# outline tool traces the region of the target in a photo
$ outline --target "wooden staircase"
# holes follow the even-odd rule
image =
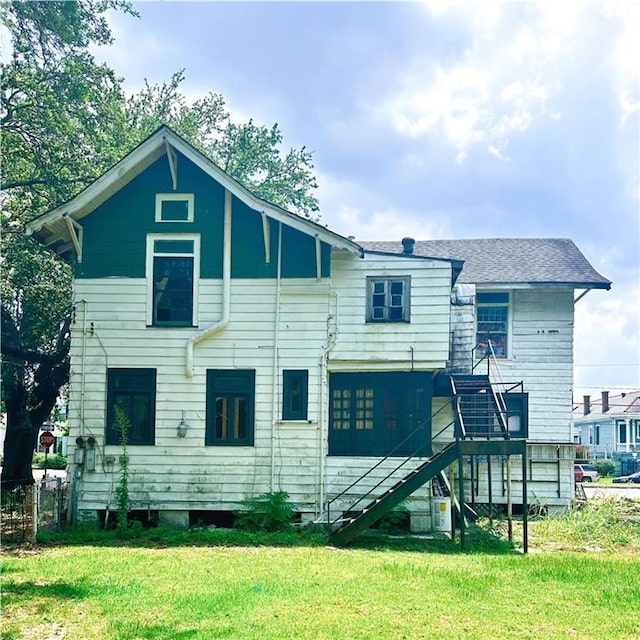
[[[332,534],[331,539],[334,544],[345,544],[385,515],[410,495],[457,459],[458,453],[458,447],[456,442],[451,442],[444,448],[407,475],[381,495],[365,506],[359,515],[348,519]]]
[[[457,375],[451,377],[452,389],[454,395],[456,439],[407,474],[383,493],[366,504],[364,508],[352,517],[341,518],[331,523],[335,528],[331,535],[331,542],[337,545],[346,544],[383,517],[404,500],[435,477],[441,475],[437,483],[444,495],[451,495],[449,484],[443,471],[457,460],[461,467],[462,457],[472,455],[522,455],[526,460],[526,440],[510,440],[505,413],[500,407],[500,400],[494,390],[488,377],[479,375]],[[469,519],[474,519],[478,515],[466,504],[462,490],[459,497],[451,496],[458,516],[463,525]]]

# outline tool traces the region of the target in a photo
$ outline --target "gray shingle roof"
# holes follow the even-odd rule
[[[471,284],[485,284],[489,283],[546,285],[557,286],[566,285],[578,288],[589,288],[610,289],[611,282],[596,271],[570,239],[534,239],[494,238],[487,239],[431,240],[415,242],[413,254],[417,256],[463,260],[465,265],[457,282]],[[360,245],[366,251],[394,254],[402,254],[404,245],[399,241],[360,241]]]

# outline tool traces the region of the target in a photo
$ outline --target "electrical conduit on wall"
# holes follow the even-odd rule
[[[188,342],[186,348],[186,355],[185,372],[186,376],[190,378],[194,375],[194,349],[195,345],[206,340],[213,335],[226,327],[229,321],[230,313],[231,275],[231,239],[232,217],[232,196],[230,190],[225,190],[224,213],[223,252],[223,309],[221,319],[215,324],[192,337]]]

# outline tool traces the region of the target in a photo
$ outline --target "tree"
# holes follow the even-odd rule
[[[11,35],[11,58],[1,66],[2,186],[1,242],[2,246],[2,403],[7,419],[2,476],[3,487],[32,483],[31,461],[38,430],[54,406],[60,388],[69,378],[69,330],[71,306],[71,274],[68,266],[23,234],[24,222],[71,197],[113,163],[125,142],[124,98],[119,81],[108,67],[96,63],[87,50],[88,44],[110,44],[111,36],[103,13],[108,9],[131,11],[128,4],[119,0],[81,0],[74,2],[3,2],[3,20]]]
[[[104,12],[113,9],[135,14],[124,0],[76,0],[72,2],[4,2],[3,20],[12,37],[11,59],[0,67],[2,146],[2,210],[0,214],[2,259],[2,343],[2,403],[7,419],[2,476],[3,487],[32,483],[31,461],[38,431],[54,406],[60,387],[68,381],[71,312],[71,268],[22,233],[25,222],[68,200],[117,161],[162,123],[168,124],[258,196],[306,217],[317,216],[318,204],[313,192],[317,186],[313,174],[312,154],[304,148],[281,151],[282,135],[277,124],[269,128],[253,123],[233,124],[222,97],[213,93],[190,104],[179,89],[185,72],[176,72],[166,84],[146,85],[142,91],[126,100],[119,80],[108,66],[98,64],[88,50],[89,44],[110,44],[112,40]]]
[[[247,123],[237,124],[233,122],[221,95],[212,92],[188,105],[185,95],[180,92],[180,86],[185,78],[184,69],[175,73],[168,82],[154,85],[146,84],[143,90],[129,99],[126,107],[129,129],[137,135],[136,143],[149,135],[161,124],[168,125],[256,195],[270,202],[307,218],[317,219],[319,206],[313,191],[317,186],[313,171],[312,153],[303,146],[299,149],[291,148],[283,154],[281,150],[283,136],[277,123],[269,128],[255,123],[251,118]]]

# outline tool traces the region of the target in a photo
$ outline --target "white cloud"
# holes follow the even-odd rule
[[[409,63],[393,96],[384,101],[380,110],[397,133],[408,138],[439,136],[448,142],[458,162],[464,161],[473,147],[481,145],[497,158],[506,158],[511,139],[535,125],[537,120],[558,120],[563,113],[559,106],[566,85],[573,82],[585,51],[593,48],[592,37],[601,37],[601,61],[610,71],[609,77],[618,98],[622,126],[640,110],[640,98],[638,84],[640,61],[640,4],[627,2],[600,4],[572,0],[519,3],[497,1],[484,3],[481,11],[477,5],[427,0],[428,20],[450,24],[452,20],[469,30],[469,43],[464,55],[450,66],[432,65],[424,61]]]
[[[575,318],[575,357],[575,387],[580,388],[600,388],[604,390],[623,387],[631,387],[640,388],[640,322],[637,309],[637,302],[640,298],[640,285],[636,284],[615,286],[611,292],[592,291],[576,305]]]
[[[423,239],[450,237],[452,232],[449,224],[450,216],[443,212],[399,210],[392,202],[382,198],[375,192],[368,190],[362,185],[329,173],[324,173],[318,169],[316,173],[320,187],[319,199],[321,204],[322,218],[321,223],[326,225],[332,230],[345,236],[355,236],[356,240],[398,240],[405,236]]]

